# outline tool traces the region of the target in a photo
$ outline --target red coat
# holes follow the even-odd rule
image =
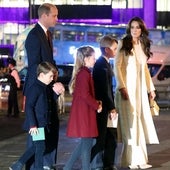
[[[72,103],[69,120],[68,119],[67,136],[72,137],[94,137],[98,136],[98,132],[96,118],[96,109],[97,111],[99,105],[97,101],[95,100],[94,87],[93,81],[90,70],[86,67],[82,67],[80,71],[78,72],[75,84],[75,86]]]

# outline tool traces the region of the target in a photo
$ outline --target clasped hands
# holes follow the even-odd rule
[[[62,83],[58,82],[57,82],[53,84],[53,91],[57,94],[59,95],[65,92],[65,89]]]

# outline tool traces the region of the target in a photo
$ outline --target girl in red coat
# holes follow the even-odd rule
[[[68,123],[67,132],[67,136],[70,137],[80,138],[80,142],[77,147],[73,152],[71,156],[66,164],[64,168],[64,170],[71,170],[73,166],[75,161],[80,157],[81,157],[82,163],[82,169],[85,170],[89,170],[90,168],[90,160],[91,150],[93,142],[93,137],[94,137],[98,136],[98,132],[96,118],[96,111],[101,113],[102,107],[101,102],[96,100],[95,99],[94,90],[94,86],[91,71],[95,63],[95,52],[93,48],[89,46],[83,46],[78,49],[72,76],[71,82],[69,87],[70,92],[73,94],[73,98],[70,115]]]

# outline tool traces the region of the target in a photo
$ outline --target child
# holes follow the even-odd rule
[[[24,129],[25,129],[29,131],[29,135],[32,139],[32,135],[35,135],[39,133],[38,127],[45,127],[43,128],[48,129],[48,124],[51,122],[48,122],[49,118],[48,108],[47,87],[52,81],[57,71],[55,67],[51,64],[47,62],[43,62],[37,66],[37,79],[34,84],[30,87],[28,97],[27,95],[26,110],[26,119],[24,125]],[[42,170],[43,168],[43,156],[45,149],[45,140],[41,140],[33,141],[33,145],[26,150],[26,151],[20,158],[16,163],[9,168],[11,170],[21,170],[25,163],[34,155],[35,159],[34,169],[38,170]]]
[[[89,170],[90,168],[90,157],[91,149],[93,142],[93,137],[97,137],[98,133],[96,118],[96,111],[101,112],[102,108],[101,102],[95,100],[94,92],[93,81],[91,73],[91,69],[93,68],[95,61],[95,52],[93,48],[89,46],[83,46],[78,49],[77,52],[76,60],[74,68],[70,85],[70,92],[73,93],[73,98],[70,115],[68,123],[67,134],[67,136],[71,137],[80,138],[80,142],[77,147],[72,154],[70,158],[66,164],[64,168],[64,170],[71,170],[75,161],[81,156],[82,162],[82,169],[85,170]]]
[[[113,36],[109,35],[104,35],[100,40],[100,49],[102,54],[98,59],[95,64],[93,70],[93,74],[95,93],[96,99],[102,101],[102,106],[103,108],[101,114],[97,114],[97,121],[99,132],[99,134],[97,138],[96,137],[96,142],[92,149],[91,159],[92,163],[91,165],[93,169],[116,170],[118,170],[117,169],[115,165],[115,152],[117,145],[117,128],[111,127],[107,127],[107,124],[108,118],[111,120],[116,118],[117,114],[115,108],[114,100],[113,87],[112,76],[113,78],[113,71],[109,62],[109,60],[115,56],[117,49],[117,41]]]
[[[18,72],[15,67],[16,65],[16,61],[14,59],[10,58],[8,61],[8,67],[10,71],[10,74],[8,76],[8,80],[10,84],[10,89],[8,97],[8,104],[7,117],[11,117],[11,116],[15,117],[15,118],[19,116],[19,109],[18,102],[17,91],[20,87],[20,78]]]

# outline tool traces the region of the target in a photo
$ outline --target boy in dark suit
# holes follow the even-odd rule
[[[35,157],[34,169],[38,170],[42,170],[43,168],[43,155],[45,151],[46,147],[46,140],[40,138],[39,140],[35,140],[35,142],[32,138],[32,135],[36,135],[39,133],[39,129],[40,127],[48,133],[48,126],[50,125],[49,118],[50,117],[48,101],[47,90],[47,85],[49,85],[52,81],[57,72],[56,68],[50,63],[48,62],[44,62],[40,64],[39,63],[37,70],[37,78],[35,82],[34,82],[32,86],[30,86],[29,93],[27,96],[26,108],[26,117],[24,125],[24,129],[28,131],[29,133],[29,137],[32,141],[33,144],[32,144],[20,158],[16,163],[9,168],[11,170],[21,170],[25,163],[33,156]]]
[[[96,99],[102,101],[103,109],[101,113],[102,114],[97,114],[97,119],[99,135],[96,139],[96,144],[93,146],[91,154],[92,168],[92,169],[105,170],[116,170],[115,163],[114,164],[115,154],[115,150],[117,146],[117,142],[116,139],[117,137],[116,128],[107,128],[107,123],[108,115],[110,119],[114,119],[115,118],[117,113],[116,113],[114,101],[113,89],[112,80],[113,72],[111,67],[109,63],[109,59],[114,57],[117,49],[117,40],[112,37],[112,36],[107,35],[103,37],[102,37],[100,41],[100,47],[102,55],[103,56],[99,57],[94,66],[93,73],[94,84],[95,90],[95,95]]]

